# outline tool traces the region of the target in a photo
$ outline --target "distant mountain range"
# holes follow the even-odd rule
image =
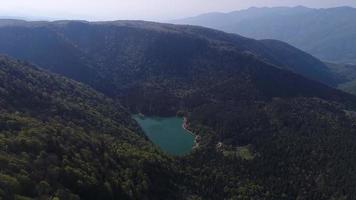
[[[19,61],[3,56],[0,61],[0,197],[7,199],[156,199],[321,199],[355,199],[356,139],[356,97],[332,87],[341,82],[335,71],[316,58],[283,42],[272,40],[256,40],[207,28],[136,21],[93,22],[77,21],[31,22],[16,20],[0,20],[0,53],[25,61]],[[185,157],[175,157],[164,154],[148,141],[137,124],[130,118],[130,113],[140,113],[157,116],[184,116],[187,120],[187,128],[198,137],[198,147]]]
[[[325,9],[313,9],[299,6],[299,7],[254,8],[226,13],[210,13],[204,14],[194,17],[172,21],[173,23],[197,25],[204,26],[242,35],[248,37],[259,39],[275,39],[287,42],[315,56],[324,61],[340,63],[356,63],[356,8],[348,7],[340,7]]]

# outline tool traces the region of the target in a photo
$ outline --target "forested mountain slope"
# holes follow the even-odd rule
[[[296,73],[312,67],[319,61],[283,43],[276,41],[257,41],[198,27],[127,21],[91,23],[66,21],[49,23],[41,22],[19,24],[15,21],[0,28],[1,51],[32,61],[42,67],[86,83],[115,100],[110,100],[81,84],[71,81],[65,87],[66,79],[26,67],[28,76],[21,75],[16,64],[10,64],[16,72],[10,74],[5,70],[5,77],[19,77],[15,82],[3,81],[5,92],[13,85],[36,76],[36,72],[51,77],[46,79],[39,75],[35,80],[44,80],[45,84],[49,81],[60,79],[53,91],[59,91],[67,102],[57,105],[57,93],[50,92],[41,86],[37,88],[42,96],[53,95],[50,99],[40,98],[45,106],[39,111],[37,95],[31,95],[34,106],[26,107],[24,101],[12,106],[13,101],[3,99],[5,112],[13,115],[17,112],[41,123],[57,123],[60,129],[56,133],[59,138],[67,125],[74,130],[70,136],[88,138],[88,142],[79,147],[67,148],[60,146],[54,155],[62,155],[59,160],[65,158],[63,151],[79,152],[80,159],[69,162],[80,169],[70,171],[70,177],[80,177],[73,182],[51,182],[52,178],[37,178],[37,174],[31,180],[45,180],[55,195],[64,188],[84,199],[111,198],[103,195],[111,195],[115,198],[148,199],[334,199],[354,199],[356,195],[353,187],[356,183],[354,170],[356,166],[355,123],[356,97]],[[188,118],[187,125],[197,136],[197,148],[188,156],[181,158],[172,158],[157,151],[146,141],[129,115],[120,106],[115,108],[119,102],[131,112],[139,112],[150,115],[174,115],[178,113]],[[32,159],[26,159],[15,147],[13,152],[4,151],[4,155],[23,158],[27,164],[42,154],[38,152],[34,153]],[[30,194],[6,182],[10,192],[4,190],[6,194],[18,194],[32,197],[43,193]],[[28,91],[26,80],[22,90],[11,90],[2,96],[19,98]],[[308,71],[307,76],[318,75],[317,80],[334,80],[325,69],[316,67],[326,74]],[[13,141],[21,131],[10,129],[11,134],[4,133],[5,142]],[[17,171],[13,171],[6,162],[7,176],[16,177]],[[88,146],[97,148],[88,150],[93,156],[86,157],[88,152],[81,149]],[[59,170],[61,177],[66,177],[66,170]],[[49,122],[41,118],[42,114],[49,117]],[[102,160],[92,163],[94,157]],[[27,126],[33,126],[36,122],[30,122]],[[43,137],[49,139],[52,132]],[[55,151],[45,145],[49,152]],[[63,144],[64,139],[54,144]],[[15,111],[7,111],[13,106]],[[53,161],[46,157],[45,162]],[[90,173],[86,170],[92,170],[97,173]],[[35,127],[47,127],[41,124]]]
[[[164,155],[149,143],[128,113],[118,104],[99,93],[81,84],[62,77],[44,72],[31,65],[6,58],[1,55],[0,62],[0,163],[1,168],[0,177],[0,197],[4,199],[40,198],[45,199],[56,197],[60,199],[131,199],[178,198],[172,190],[177,188],[171,184],[175,178],[172,159]]]
[[[340,7],[324,9],[314,9],[298,6],[300,7],[283,7],[261,8],[251,8],[246,10],[236,11],[228,13],[209,13],[194,17],[174,21],[174,23],[197,25],[204,26],[242,35],[245,36],[258,39],[275,39],[287,42],[325,61],[340,63],[356,63],[356,24],[353,22],[356,17],[356,9],[351,7]]]
[[[205,149],[193,154],[186,161],[194,173],[190,175],[197,179],[191,187],[197,190],[203,198],[210,199],[230,198],[245,199],[354,199],[356,194],[353,186],[356,182],[355,171],[356,162],[355,158],[356,126],[355,113],[343,111],[340,107],[319,99],[307,98],[277,99],[270,102],[249,105],[217,104],[210,104],[197,109],[190,115],[191,129],[202,137],[200,143]]]
[[[327,63],[327,65],[330,69],[331,73],[332,72],[339,77],[339,80],[344,80],[337,87],[343,90],[352,94],[356,94],[356,65],[350,64],[343,64]]]
[[[0,20],[0,52],[19,58],[30,61],[40,66],[51,70],[91,84],[109,90],[110,85],[115,87],[118,78],[111,78],[113,70],[131,69],[142,66],[161,65],[173,65],[181,67],[203,59],[213,50],[223,49],[229,49],[237,54],[250,54],[281,68],[290,70],[312,79],[317,80],[329,85],[335,85],[338,81],[323,63],[307,54],[281,42],[262,42],[205,28],[188,26],[178,26],[148,22],[132,21],[101,22],[95,23],[76,21],[35,22]],[[285,49],[283,53],[275,50],[281,46]]]

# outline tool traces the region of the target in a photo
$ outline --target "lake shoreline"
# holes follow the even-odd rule
[[[183,119],[182,128],[187,131],[187,132],[193,136],[194,136],[194,144],[192,148],[193,149],[195,149],[199,147],[199,144],[200,136],[194,133],[190,130],[189,131],[188,119],[187,117],[183,117]]]
[[[172,155],[179,156],[183,156],[189,153],[196,145],[197,139],[194,133],[187,128],[189,124],[187,120],[182,117],[175,116],[171,117],[147,116],[141,113],[133,114],[132,117],[136,121],[150,141],[156,145],[163,150]]]

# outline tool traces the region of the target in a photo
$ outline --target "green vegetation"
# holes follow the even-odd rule
[[[177,171],[174,166],[174,160],[154,148],[144,137],[142,133],[126,111],[112,101],[101,94],[83,85],[59,76],[46,73],[27,64],[1,57],[0,62],[0,151],[0,197],[5,199],[138,199],[175,198],[180,193],[173,193],[177,190],[173,184]],[[158,177],[171,177],[164,180]]]
[[[356,65],[348,64],[338,64],[328,63],[327,65],[333,73],[335,73],[342,81],[338,86],[338,88],[344,91],[348,92],[352,94],[356,94]]]
[[[73,21],[41,22],[33,22],[0,20],[0,51],[14,57],[32,62],[42,67],[88,84],[106,94],[115,95],[120,95],[133,77],[141,79],[154,79],[158,81],[162,77],[157,77],[159,70],[172,69],[168,75],[172,76],[179,75],[183,76],[194,66],[197,74],[207,69],[205,68],[225,67],[227,58],[237,58],[237,54],[253,57],[283,69],[287,69],[303,76],[334,86],[339,82],[321,61],[283,42],[269,40],[259,41],[201,27],[183,26],[136,21],[93,22]],[[169,91],[165,91],[161,88],[164,95],[170,100]],[[158,87],[157,85],[147,84],[146,87]],[[217,60],[217,55],[221,56],[221,61]],[[242,65],[241,60],[237,66]],[[151,77],[146,77],[149,72]]]
[[[278,64],[281,59],[277,54],[270,55],[263,50],[262,43],[208,29],[142,22],[60,22],[5,26],[0,30],[1,48],[11,51],[14,56],[25,58],[43,67],[83,82],[79,83],[38,69],[34,66],[5,58],[0,58],[0,178],[0,194],[6,199],[26,198],[85,199],[278,199],[318,199],[322,200],[339,199],[355,199],[356,139],[356,124],[355,119],[356,97],[286,70]],[[197,147],[186,157],[175,157],[166,155],[149,142],[138,125],[128,113],[143,113],[148,116],[183,116],[188,119],[187,126],[197,136]],[[288,66],[297,67],[299,62],[287,60]],[[279,47],[273,50],[280,53]],[[89,88],[85,83],[99,91]],[[37,47],[30,51],[28,47]]]
[[[350,81],[339,85],[338,88],[345,91],[350,93],[356,95],[356,80],[352,80],[354,81]]]
[[[251,145],[247,145],[239,147],[230,147],[232,146],[227,147],[223,144],[221,142],[217,144],[217,150],[222,152],[222,154],[226,157],[236,157],[240,158],[244,160],[253,160],[255,157],[254,152],[253,154]]]

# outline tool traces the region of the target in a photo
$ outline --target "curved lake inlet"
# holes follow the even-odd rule
[[[140,115],[133,115],[133,117],[138,123],[141,127],[145,133],[152,142],[157,145],[163,150],[170,154],[175,155],[184,155],[190,152],[193,146],[195,137],[189,132],[182,127],[183,122],[183,118],[179,117],[148,117]]]

